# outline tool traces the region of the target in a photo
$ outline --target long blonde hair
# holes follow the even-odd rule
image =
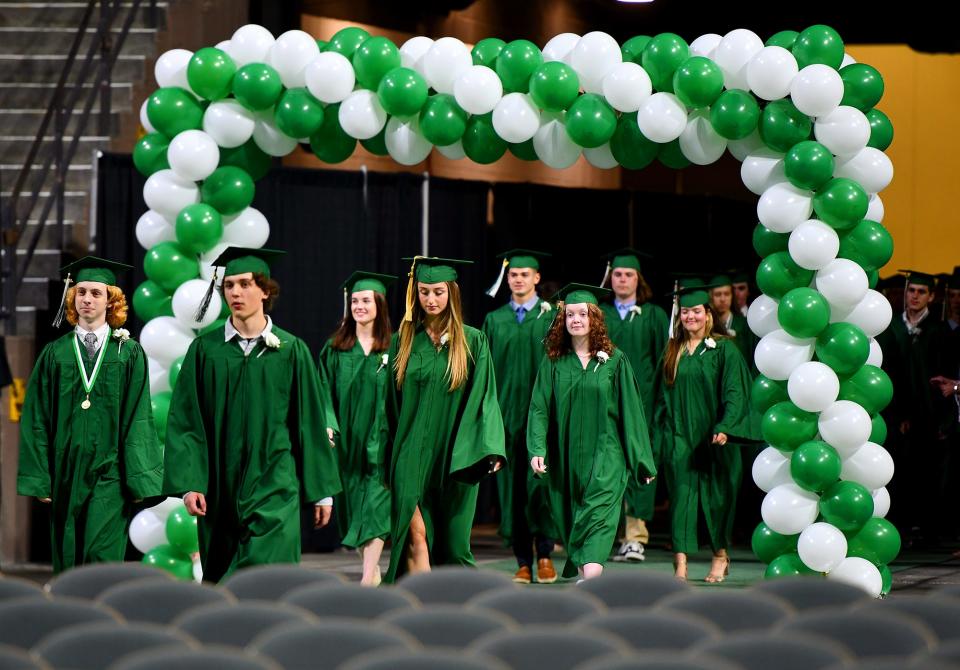
[[[688,332],[682,325],[680,318],[680,312],[678,308],[673,327],[673,335],[668,342],[667,347],[664,353],[663,370],[664,381],[668,386],[672,386],[676,378],[679,362],[686,343],[690,337]],[[703,305],[706,312],[706,318],[704,339],[714,337],[727,337],[727,330],[719,324],[714,309],[709,305]]]
[[[111,329],[117,329],[125,324],[128,314],[128,305],[124,294],[118,286],[107,285],[107,297],[106,320]],[[74,284],[67,291],[65,306],[65,318],[72,327],[77,325],[79,318],[75,302],[77,288]]]
[[[436,320],[439,332],[447,334],[448,358],[446,376],[449,380],[449,391],[454,391],[465,383],[468,376],[468,358],[473,358],[466,337],[463,323],[460,288],[456,282],[444,282],[448,292],[448,302],[446,310]],[[413,301],[411,321],[403,321],[400,326],[398,351],[394,365],[397,387],[402,387],[412,348],[416,327],[426,321],[426,315],[418,298]]]

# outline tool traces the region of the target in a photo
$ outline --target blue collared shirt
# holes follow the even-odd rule
[[[533,310],[539,300],[539,298],[535,292],[531,299],[521,305],[517,303],[511,298],[510,302],[511,309],[518,315],[518,322],[522,322],[526,314]],[[520,308],[524,308],[523,317],[522,317],[517,313]]]
[[[630,301],[632,302],[622,303],[618,300],[614,300],[614,305],[618,312],[621,319],[622,320],[626,318],[630,311],[630,309],[636,305],[636,300]]]

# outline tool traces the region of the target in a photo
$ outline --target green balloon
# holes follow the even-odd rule
[[[711,124],[717,133],[728,140],[738,140],[746,138],[757,128],[760,116],[760,108],[758,102],[750,92],[737,89],[730,89],[722,93],[716,100],[710,110],[710,116]]]
[[[160,133],[150,133],[141,138],[135,145],[133,152],[133,161],[136,168],[143,176],[147,177],[160,170],[169,169],[169,163],[167,157],[167,153],[170,141],[167,137]]]
[[[264,63],[250,63],[240,68],[234,76],[232,88],[234,97],[245,107],[254,111],[261,111],[273,107],[279,99],[283,90],[283,86],[279,73],[272,67]]]
[[[816,274],[813,270],[808,270],[797,265],[787,251],[779,251],[764,257],[757,268],[756,275],[757,284],[762,292],[777,300],[782,299],[784,295],[795,288],[808,287]]]
[[[173,393],[169,391],[165,391],[151,395],[151,404],[152,414],[156,431],[162,443],[165,438],[169,408]]]
[[[790,99],[782,99],[768,103],[764,108],[761,114],[758,125],[761,138],[768,147],[778,152],[785,153],[796,144],[809,138],[811,134],[812,124],[810,117],[798,110]]]
[[[662,144],[661,143],[657,157],[658,161],[665,166],[672,169],[679,170],[689,166],[692,163],[683,155],[678,138],[668,143]]]
[[[328,42],[324,40],[317,39],[316,41],[318,48],[321,52],[325,51],[327,46]]]
[[[825,442],[818,440],[811,440],[802,444],[796,448],[791,456],[790,470],[791,476],[798,486],[812,492],[819,493],[837,482],[840,476],[842,465],[840,456],[834,448]]]
[[[770,563],[780,555],[797,551],[798,534],[790,535],[782,535],[769,528],[764,522],[760,522],[753,532],[751,540],[751,547],[754,553],[762,563]]]
[[[531,162],[539,160],[534,147],[532,138],[521,143],[512,143],[508,144],[508,150],[518,159]]]
[[[873,562],[878,568],[893,561],[899,553],[901,548],[901,537],[895,526],[884,518],[872,517],[866,521],[861,529],[848,540],[848,556],[858,556]]]
[[[832,178],[834,169],[834,159],[832,153],[824,146],[817,141],[807,140],[796,144],[788,150],[784,158],[784,169],[787,179],[796,187],[801,189],[818,190]]]
[[[892,123],[887,115],[878,109],[873,109],[865,113],[871,127],[871,132],[868,146],[884,151],[889,147],[893,140],[893,128]]]
[[[178,380],[185,356],[180,356],[170,366],[168,374],[168,379],[171,389],[175,389],[177,380]]]
[[[496,60],[506,45],[506,42],[498,38],[486,38],[479,41],[471,51],[474,66],[475,65],[482,65],[487,67],[494,68]]]
[[[696,108],[709,106],[713,104],[723,91],[724,82],[722,70],[711,59],[701,56],[692,56],[679,65],[673,75],[672,87],[678,98],[687,106]]]
[[[535,104],[542,109],[554,112],[559,112],[568,109],[578,98],[580,85],[578,76],[570,66],[558,61],[552,61],[543,64],[534,71],[530,79],[529,86],[530,94]]]
[[[869,198],[866,192],[860,184],[853,180],[845,178],[835,178],[826,183],[814,196],[813,205],[818,218],[837,230],[845,230],[854,226],[865,217],[869,203]]]
[[[241,146],[233,148],[220,148],[220,167],[231,166],[239,168],[247,172],[254,180],[258,180],[267,174],[272,166],[273,158],[258,147],[252,138]]]
[[[165,292],[172,295],[177,288],[184,282],[195,278],[199,275],[199,266],[196,254],[191,252],[174,241],[160,242],[147,251],[144,260],[144,268],[146,276],[157,284]]]
[[[456,142],[462,138],[466,130],[468,115],[457,103],[454,97],[448,94],[435,94],[428,99],[420,112],[419,121],[421,132],[427,140],[436,146],[447,146]]]
[[[841,377],[846,377],[853,374],[865,364],[870,352],[869,338],[858,326],[845,322],[832,323],[818,336],[815,348],[817,358],[832,369]]]
[[[593,148],[601,146],[610,140],[617,128],[617,117],[616,113],[603,97],[596,94],[587,93],[580,96],[570,107],[566,114],[566,130],[568,135],[574,143],[585,148]]]
[[[892,573],[888,565],[883,565],[879,567],[882,581],[881,595],[885,596],[890,594],[892,586]]]
[[[181,505],[172,511],[167,518],[165,529],[168,543],[176,550],[188,556],[199,551],[199,545],[197,517],[191,516],[187,511],[185,506]]]
[[[507,142],[498,136],[493,127],[491,113],[481,115],[473,115],[468,119],[462,141],[463,148],[467,157],[479,164],[490,164],[500,159],[507,150]]]
[[[825,521],[832,524],[844,533],[851,533],[859,531],[872,516],[874,509],[874,504],[869,490],[861,484],[850,481],[840,481],[825,489],[819,501],[819,510]]]
[[[840,104],[854,107],[865,113],[877,105],[882,97],[884,90],[884,84],[881,74],[872,66],[861,63],[852,63],[840,69],[839,73],[844,85],[844,93]]]
[[[504,47],[496,60],[495,69],[503,84],[504,92],[528,92],[530,79],[532,75],[543,62],[543,57],[539,47],[527,40],[516,40],[509,43]]]
[[[208,100],[219,100],[228,96],[231,92],[233,79],[237,71],[237,65],[227,53],[219,49],[210,47],[200,49],[192,55],[187,67],[187,80],[192,90],[201,97]]]
[[[323,104],[318,100],[305,88],[295,88],[284,91],[275,109],[275,122],[278,129],[290,138],[302,138],[311,136],[322,124],[324,116]]]
[[[788,251],[789,233],[777,233],[767,228],[761,224],[757,224],[754,229],[752,237],[752,243],[757,255],[762,258],[778,252],[783,252]]]
[[[223,317],[208,326],[198,331],[198,336],[202,336],[212,332],[223,332],[226,321],[226,317]],[[229,313],[229,308],[224,300],[224,304]]]
[[[357,82],[365,89],[376,90],[381,80],[386,73],[401,66],[401,57],[398,49],[392,41],[385,37],[379,36],[369,38],[362,42],[353,54],[352,61]]]
[[[829,324],[830,314],[829,302],[816,290],[806,287],[800,287],[788,291],[781,300],[778,306],[778,321],[781,326],[789,335],[799,338],[809,338],[816,337]]]
[[[838,257],[855,261],[867,272],[880,269],[892,258],[893,250],[893,242],[892,237],[885,227],[875,221],[864,219],[859,222],[848,232],[840,237],[840,243]]]
[[[612,154],[619,164],[624,168],[634,170],[640,170],[650,165],[657,156],[660,149],[660,145],[650,140],[640,131],[637,121],[637,112],[622,114],[618,120],[616,128],[610,140],[610,146]]]
[[[888,375],[881,368],[871,365],[865,365],[841,382],[838,400],[849,400],[861,405],[869,414],[875,414],[886,408],[893,399],[893,385]]]
[[[379,133],[372,138],[360,140],[360,144],[368,151],[373,154],[379,156],[387,156],[389,152],[388,151],[385,143],[386,125]]]
[[[145,322],[160,316],[174,316],[172,308],[172,296],[163,289],[157,282],[148,279],[139,285],[134,292],[133,299],[134,311],[141,320]]]
[[[378,99],[386,112],[391,115],[398,116],[411,116],[418,113],[428,100],[428,86],[422,75],[410,68],[398,67],[385,74],[379,83],[377,90]]]
[[[652,38],[644,49],[641,58],[642,67],[646,70],[656,91],[673,92],[673,84],[674,74],[678,67],[690,57],[689,47],[686,41],[678,35],[671,33],[660,33]]]
[[[765,46],[778,46],[790,50],[792,49],[799,34],[797,31],[789,30],[785,30],[774,34],[766,41]]]
[[[764,440],[781,451],[792,451],[805,442],[812,440],[818,432],[817,414],[802,410],[790,401],[783,401],[771,407],[764,413],[761,423],[761,433]]]
[[[643,52],[650,41],[652,37],[645,35],[638,35],[627,40],[621,47],[622,60],[625,62],[632,62],[641,66]]]
[[[797,61],[798,67],[802,69],[812,64],[825,64],[835,69],[839,69],[844,57],[844,45],[838,33],[827,25],[814,25],[804,30],[798,35],[792,48],[792,52]]]
[[[342,162],[351,156],[356,147],[357,140],[345,133],[340,125],[338,117],[340,104],[339,103],[326,107],[323,123],[318,130],[311,136],[310,141],[311,150],[322,161],[333,164]]]
[[[198,203],[184,207],[178,214],[175,225],[177,240],[183,248],[197,254],[201,254],[210,250],[219,242],[223,232],[223,225],[222,218],[219,212],[208,204]]]
[[[249,174],[240,168],[229,166],[217,168],[203,183],[201,187],[202,202],[208,204],[224,215],[235,214],[250,206],[253,200],[255,189],[253,180]]]
[[[872,289],[876,289],[877,285],[879,281],[879,271],[875,270],[866,270],[868,281],[868,288]]]
[[[193,565],[191,559],[170,545],[164,544],[156,547],[147,552],[142,559],[143,563],[165,570],[178,579],[185,581],[193,581]]]
[[[879,414],[875,414],[872,418],[872,428],[870,436],[867,440],[879,445],[883,445],[886,440],[888,432],[886,423],[883,417]]]
[[[751,399],[751,406],[755,412],[762,414],[775,405],[779,403],[789,401],[789,397],[787,389],[786,382],[780,381],[772,380],[759,373],[752,383],[750,399]]]
[[[792,577],[817,574],[805,565],[796,552],[781,555],[772,560],[765,570],[764,579],[772,579]]]
[[[359,27],[352,26],[341,29],[337,32],[326,45],[325,51],[331,51],[339,53],[349,59],[351,59],[356,51],[370,36],[368,32]]]
[[[184,89],[177,87],[165,87],[157,90],[149,97],[147,104],[147,115],[150,122],[159,133],[171,138],[186,130],[197,129],[201,127],[204,110],[197,98]]]

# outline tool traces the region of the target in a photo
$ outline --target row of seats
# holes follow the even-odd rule
[[[896,595],[877,602],[855,588],[814,578],[765,581],[746,589],[694,589],[663,574],[646,571],[612,572],[574,587],[555,589],[521,588],[500,573],[450,567],[404,578],[396,587],[362,588],[330,573],[289,565],[264,566],[238,571],[219,587],[175,581],[162,571],[136,563],[90,565],[64,573],[43,587],[17,578],[0,578],[0,669],[19,668],[150,670],[215,670],[342,668],[348,670],[472,668],[623,670],[630,668],[815,670],[819,668],[960,668],[960,587],[948,587],[927,595]]]

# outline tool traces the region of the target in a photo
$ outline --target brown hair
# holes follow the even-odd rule
[[[125,296],[119,287],[107,285],[107,298],[106,321],[113,330],[125,324],[128,314],[128,306]],[[73,326],[77,325],[79,318],[75,303],[77,288],[75,284],[67,290],[65,309],[65,319]]]
[[[449,351],[446,375],[449,379],[449,390],[453,391],[465,383],[468,375],[468,357],[473,358],[464,331],[460,290],[457,282],[444,282],[448,291],[448,308],[436,318],[440,333],[447,333]],[[419,298],[415,297],[412,308],[412,321],[405,321],[401,323],[399,331],[399,346],[394,366],[398,388],[402,386],[405,378],[406,369],[411,353],[416,327],[425,321],[426,314],[420,304]]]
[[[374,292],[374,297],[377,313],[373,325],[373,342],[372,351],[381,352],[389,349],[392,330],[386,298],[378,292]],[[331,348],[341,351],[350,351],[354,346],[357,340],[356,330],[357,325],[348,304],[348,308],[337,329],[331,337]]]
[[[673,327],[673,337],[669,340],[664,354],[663,371],[664,380],[668,386],[672,386],[676,378],[679,361],[689,336],[688,332],[682,325],[680,318],[680,308],[678,308]],[[704,339],[712,337],[728,337],[726,329],[721,325],[713,308],[709,305],[703,305],[706,312],[706,319]]]
[[[265,312],[269,312],[280,295],[280,288],[278,283],[273,279],[261,273],[252,273],[254,282],[267,294],[267,298],[263,302]],[[223,283],[220,283],[220,290],[221,296],[225,299]]]
[[[653,295],[652,289],[644,277],[643,274],[638,272],[638,285],[636,293],[636,301],[638,305],[643,305],[650,301]]]
[[[572,339],[566,328],[565,319],[565,305],[560,301],[557,305],[557,315],[545,340],[546,354],[553,362],[572,350]],[[588,303],[588,313],[590,322],[589,331],[589,342],[591,356],[602,350],[611,354],[615,347],[609,338],[603,314],[599,307]]]

